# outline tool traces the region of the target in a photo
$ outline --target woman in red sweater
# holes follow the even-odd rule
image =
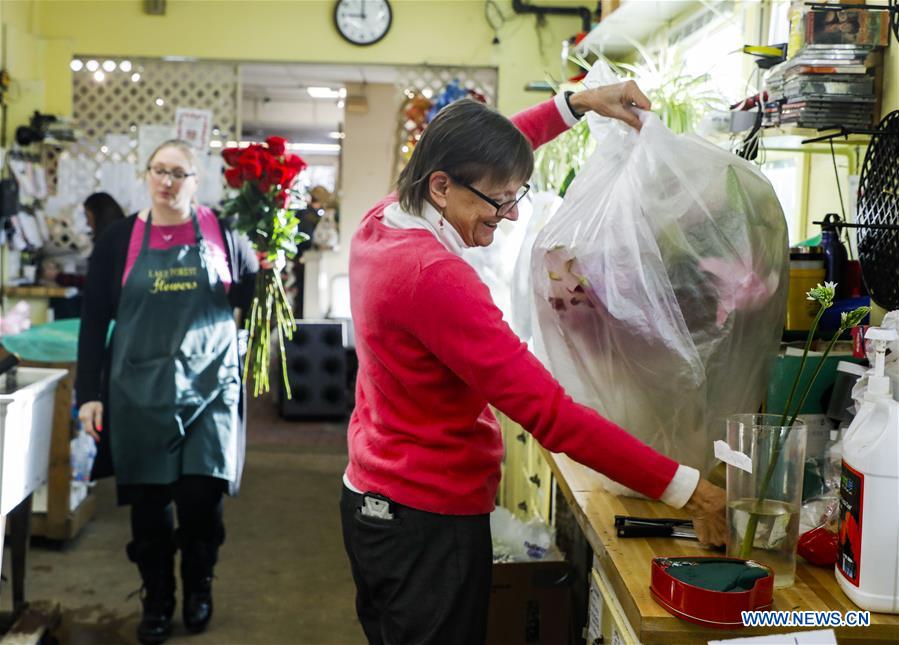
[[[589,110],[640,127],[632,106],[649,110],[649,101],[633,82],[559,95],[508,120],[487,106],[464,99],[440,111],[423,135],[398,182],[398,191],[378,203],[366,216],[352,239],[350,262],[351,301],[359,365],[356,400],[348,431],[349,459],[341,501],[344,540],[357,589],[357,614],[370,643],[480,643],[485,639],[492,559],[489,513],[493,510],[503,451],[500,433],[489,403],[526,428],[548,450],[560,452],[645,495],[688,510],[703,542],[721,544],[725,535],[723,491],[700,478],[699,473],[661,455],[591,409],[575,403],[505,323],[486,286],[460,255],[466,247],[488,246],[501,219],[517,220],[517,203],[526,194],[533,165],[533,149],[557,136]]]

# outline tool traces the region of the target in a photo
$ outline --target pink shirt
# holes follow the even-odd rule
[[[529,431],[546,449],[562,453],[653,499],[661,496],[679,468],[677,463],[653,450],[593,410],[574,402],[504,321],[487,288],[470,265],[449,250],[427,230],[390,228],[382,222],[384,208],[397,200],[392,194],[368,212],[352,240],[350,255],[350,291],[359,365],[355,408],[348,428],[349,462],[346,476],[358,490],[379,492],[404,505],[435,513],[461,515],[489,513],[494,507],[503,449],[498,423],[486,405],[491,404]],[[512,118],[535,147],[557,135],[566,128],[558,110],[549,101]]]
[[[225,287],[226,292],[230,287],[232,278],[227,258],[227,254],[218,219],[212,210],[200,205],[197,209],[197,216],[202,234],[209,247],[213,265]],[[160,225],[153,223],[150,233],[150,248],[162,250],[181,245],[195,245],[196,239],[192,221],[174,225]],[[136,217],[128,248],[127,256],[122,281],[123,286],[141,250],[146,224],[140,217]]]

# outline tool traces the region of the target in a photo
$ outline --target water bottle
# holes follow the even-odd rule
[[[825,259],[825,281],[837,283],[836,298],[838,300],[847,297],[848,293],[845,279],[848,256],[846,249],[840,239],[840,225],[841,221],[838,215],[834,213],[828,213],[822,223],[822,236],[820,246],[824,249]]]

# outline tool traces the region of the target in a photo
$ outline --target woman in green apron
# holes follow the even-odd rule
[[[224,542],[223,493],[236,492],[243,464],[244,426],[235,308],[246,308],[251,301],[257,261],[246,240],[227,228],[209,209],[192,205],[197,188],[196,161],[191,146],[175,139],[162,144],[147,161],[147,182],[153,206],[114,225],[97,241],[85,284],[76,387],[81,424],[100,444],[94,477],[115,473],[120,504],[131,505],[132,540],[127,546],[128,557],[137,564],[144,585],[143,614],[137,633],[142,643],[161,643],[169,636],[175,605],[174,555],[180,549],[184,624],[190,632],[204,631],[212,615],[211,581],[220,545]],[[107,345],[109,321],[115,321],[112,337]]]

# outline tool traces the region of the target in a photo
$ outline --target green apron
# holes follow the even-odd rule
[[[239,481],[241,464],[238,407],[241,392],[236,325],[224,286],[213,266],[195,214],[191,217],[197,241],[196,245],[182,245],[163,250],[149,248],[152,217],[148,214],[140,252],[122,289],[114,334],[109,394],[112,456],[118,485],[175,483],[183,475],[207,475],[233,482]]]

